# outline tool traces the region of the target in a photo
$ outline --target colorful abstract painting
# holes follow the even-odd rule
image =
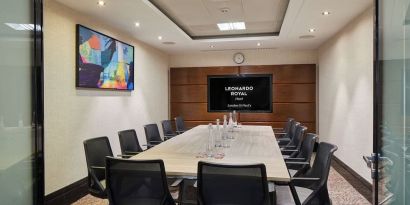
[[[109,89],[128,90],[134,90],[134,47],[110,37],[80,25],[77,25],[77,77],[76,81],[77,87]]]

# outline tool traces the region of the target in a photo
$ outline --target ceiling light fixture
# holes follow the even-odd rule
[[[323,11],[322,14],[323,15],[325,16],[330,15],[330,12],[328,11]]]
[[[162,36],[158,36],[158,40],[162,40],[164,38]]]
[[[105,1],[101,0],[100,0],[97,2],[98,6],[102,6],[101,7],[106,5]]]
[[[215,48],[215,46],[214,45],[210,45],[210,48]]]
[[[257,44],[258,47],[262,45],[261,44],[259,41]]]
[[[20,31],[25,31],[23,30],[29,31],[33,31],[35,26],[33,25],[35,24],[24,24],[10,23],[6,23],[4,24],[15,30]]]
[[[245,22],[232,22],[228,23],[218,23],[217,25],[220,31],[238,30],[244,30],[246,29]]]
[[[317,30],[314,28],[310,28],[309,31],[311,33],[315,32]]]
[[[136,27],[140,27],[140,23],[138,22],[136,22],[135,25]]]

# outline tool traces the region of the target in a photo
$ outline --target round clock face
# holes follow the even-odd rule
[[[233,57],[234,62],[238,64],[242,64],[243,63],[245,59],[244,54],[240,53],[235,53]]]

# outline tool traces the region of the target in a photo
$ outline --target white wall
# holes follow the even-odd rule
[[[358,17],[344,28],[335,36],[319,48],[318,58],[319,72],[319,133],[321,141],[327,141],[336,144],[339,148],[335,155],[359,174],[370,182],[370,171],[362,160],[362,155],[368,155],[372,152],[373,108],[373,7]]]
[[[94,137],[103,136],[109,136],[114,154],[120,153],[117,130],[135,128],[142,144],[145,144],[145,136],[142,125],[153,122],[159,123],[161,119],[168,119],[168,55],[152,48],[130,37],[105,26],[103,22],[98,22],[59,4],[52,1],[47,1],[45,7],[45,20],[44,24],[45,32],[45,74],[45,177],[46,195],[87,176],[83,144],[83,140]],[[75,88],[75,23],[79,23],[131,44],[135,46],[135,90],[131,92],[124,92],[93,90],[79,90]]]
[[[233,61],[233,57],[234,53],[238,52],[242,52],[245,56],[245,61],[242,65],[268,65],[291,64],[317,64],[317,50],[293,50],[271,49],[258,49],[256,50],[239,50],[235,51],[231,50],[227,51],[204,51],[181,54],[173,55],[170,56],[170,67],[188,67],[211,66],[237,66]]]

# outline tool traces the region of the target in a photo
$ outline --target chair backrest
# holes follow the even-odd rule
[[[93,166],[98,167],[104,167],[106,166],[105,161],[105,157],[109,156],[113,157],[113,154],[108,137],[96,137],[98,138],[93,138],[86,140],[83,142],[85,151],[87,167],[88,169],[88,184],[90,188],[98,189],[98,188],[92,176],[91,177],[92,171],[96,178],[100,181],[105,179],[105,174],[104,169],[94,169],[90,168]]]
[[[106,174],[107,178],[106,180],[108,197],[110,204],[115,205],[147,204],[168,205],[175,204],[170,193],[168,187],[163,160],[130,160],[108,157],[106,159]]]
[[[297,123],[294,135],[288,145],[296,146],[296,149],[300,150],[303,138],[304,138],[305,131],[307,130],[307,127],[303,126]]]
[[[321,142],[318,147],[318,148],[314,162],[311,168],[304,174],[299,177],[321,178],[319,179],[321,180],[317,181],[311,182],[310,181],[309,187],[314,190],[318,190],[322,188],[326,188],[327,190],[327,182],[331,164],[331,160],[334,152],[338,149],[337,146],[329,143],[323,142]],[[305,182],[305,183],[309,183],[309,182]]]
[[[227,204],[246,205],[250,204],[255,205],[266,205],[270,204],[269,193],[266,174],[266,169],[264,164],[246,165],[227,165],[199,162],[198,165],[198,201],[200,205],[215,204]]]
[[[286,123],[284,128],[284,132],[287,133],[289,132],[291,127],[295,120],[292,118],[288,118],[287,122]]]
[[[182,132],[186,130],[185,123],[184,125],[184,120],[181,116],[177,116],[176,118],[175,116],[176,129],[177,131]]]
[[[310,162],[311,161],[311,157],[313,152],[315,143],[317,138],[317,135],[313,133],[307,133],[303,140],[302,141],[301,149],[299,153],[296,157],[299,158],[304,158],[306,162]]]
[[[169,120],[165,120],[161,121],[161,122],[164,135],[173,135],[175,134],[173,130],[171,121]]]
[[[126,156],[127,152],[141,152],[143,151],[139,143],[139,141],[135,130],[134,129],[131,129],[127,130],[119,131],[118,134],[120,143],[121,153]]]
[[[146,137],[147,143],[154,141],[162,141],[159,130],[157,124],[148,124],[144,126],[145,133]]]
[[[289,131],[287,132],[286,137],[289,137],[291,140],[295,135],[297,126],[301,124],[300,123],[294,120],[293,120],[290,125]]]

